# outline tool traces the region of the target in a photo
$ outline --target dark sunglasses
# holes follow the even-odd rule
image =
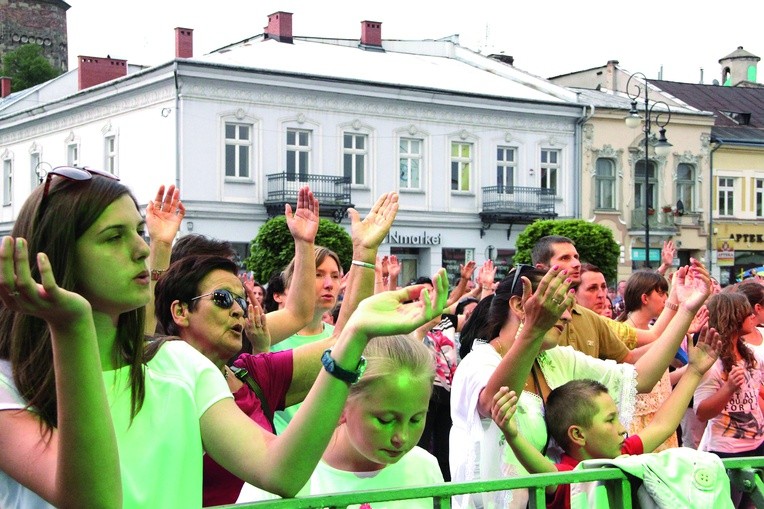
[[[86,167],[66,166],[59,166],[47,172],[44,187],[43,194],[38,211],[38,216],[41,217],[46,205],[47,198],[49,193],[52,179],[55,175],[68,180],[81,181],[91,180],[94,175],[106,177],[115,180],[121,180],[116,176],[107,172]]]
[[[515,288],[523,273],[523,271],[527,272],[527,269],[533,268],[533,266],[528,264],[516,264],[514,268],[515,273],[510,289],[510,294],[515,294]],[[522,291],[519,293],[522,294]]]
[[[247,316],[247,301],[244,297],[240,297],[225,289],[219,289],[193,298],[192,297],[191,301],[197,300],[208,296],[212,296],[212,302],[219,307],[223,309],[230,309],[233,305],[235,301],[242,308],[245,319]]]

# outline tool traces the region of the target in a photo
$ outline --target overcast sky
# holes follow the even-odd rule
[[[293,13],[293,35],[325,37],[359,38],[361,20],[381,21],[383,39],[432,39],[459,33],[462,45],[474,50],[490,46],[495,51],[514,56],[516,67],[539,76],[547,77],[602,65],[612,59],[620,60],[620,66],[631,72],[640,71],[655,79],[663,67],[663,79],[696,83],[700,81],[700,69],[704,68],[704,83],[721,78],[718,60],[741,46],[753,54],[764,57],[764,38],[760,30],[764,9],[763,0],[672,0],[629,2],[606,0],[472,0],[465,2],[434,0],[219,0],[212,2],[197,0],[132,0],[127,2],[108,0],[66,0],[72,6],[68,13],[69,67],[75,69],[78,55],[124,58],[130,63],[150,65],[170,60],[174,55],[174,27],[194,28],[194,53],[198,56],[232,42],[262,33],[268,14],[281,10]],[[764,63],[758,71],[764,74]]]

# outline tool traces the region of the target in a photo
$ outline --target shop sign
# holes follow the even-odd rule
[[[717,266],[735,266],[735,260],[734,239],[727,239],[725,240],[717,240]],[[744,237],[749,237],[749,235],[745,233]]]
[[[396,230],[397,231],[391,231],[386,237],[385,242],[391,244],[397,244],[420,245],[424,246],[433,245],[441,245],[441,234],[428,234],[426,230],[419,234],[402,234]]]
[[[631,248],[631,260],[637,262],[641,261],[645,261],[645,248]],[[650,262],[657,262],[661,260],[661,249],[655,248],[650,248]]]

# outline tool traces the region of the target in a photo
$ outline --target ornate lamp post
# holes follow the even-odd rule
[[[645,267],[651,268],[650,257],[650,229],[649,220],[651,206],[650,179],[648,150],[651,133],[651,125],[653,121],[659,128],[659,138],[654,144],[654,155],[662,157],[669,154],[672,145],[667,142],[665,126],[670,122],[671,111],[668,105],[662,101],[654,101],[650,105],[649,94],[646,77],[641,71],[631,75],[626,86],[626,94],[632,102],[629,114],[625,119],[626,125],[631,128],[637,128],[643,121],[644,145],[644,197],[643,204],[645,215],[644,225],[645,229]],[[637,107],[637,101],[644,91],[644,118],[640,116]],[[653,111],[656,105],[660,105],[664,108],[658,109],[653,117]]]

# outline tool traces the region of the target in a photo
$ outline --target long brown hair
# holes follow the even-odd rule
[[[664,293],[668,293],[668,284],[665,278],[655,271],[643,269],[634,272],[629,278],[627,282],[623,297],[624,305],[624,311],[617,317],[617,321],[626,321],[630,312],[639,310],[643,307],[642,299],[642,295],[649,295],[656,290]]]
[[[95,175],[90,180],[76,181],[53,177],[48,195],[43,202],[43,186],[38,186],[23,205],[12,230],[11,236],[25,238],[29,245],[31,276],[40,283],[40,277],[34,254],[40,252],[47,253],[58,286],[70,291],[76,291],[78,275],[75,270],[76,242],[97,219],[109,205],[126,194],[137,204],[127,187],[112,179]],[[19,393],[39,414],[46,425],[54,428],[57,424],[56,396],[50,331],[43,320],[2,307],[0,311],[0,357],[12,363],[14,381]],[[116,364],[127,364],[130,368],[132,417],[140,410],[145,396],[143,366],[146,359],[144,331],[145,308],[141,307],[119,315],[113,358]]]
[[[753,352],[747,347],[742,337],[741,328],[743,323],[752,313],[752,309],[747,299],[743,294],[734,292],[723,292],[712,296],[708,302],[709,326],[715,328],[722,339],[722,349],[718,358],[723,362],[724,372],[728,374],[737,361],[734,356],[734,347],[745,362],[746,369],[753,370],[757,365]]]

